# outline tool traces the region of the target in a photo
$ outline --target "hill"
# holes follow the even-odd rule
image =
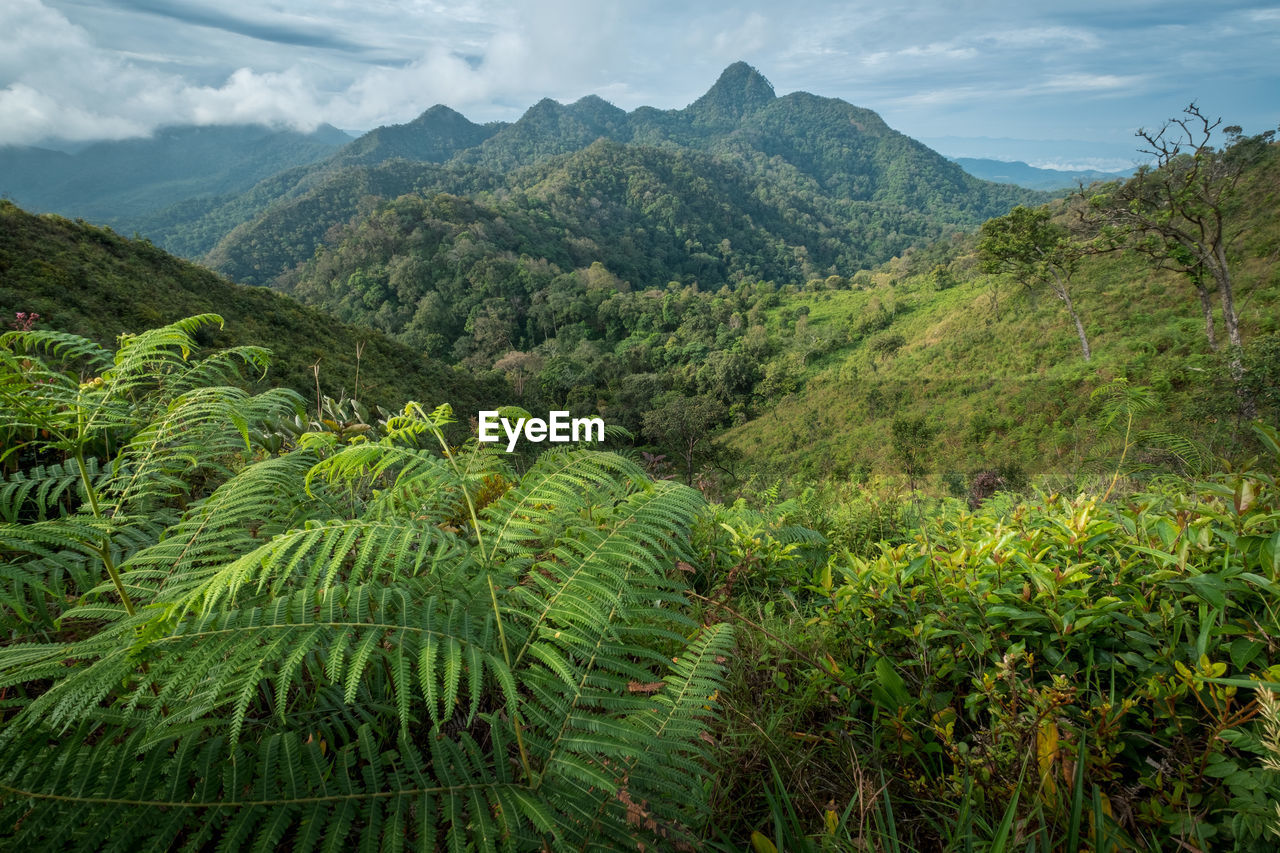
[[[507,396],[498,378],[474,379],[380,334],[341,323],[276,292],[232,284],[205,269],[171,256],[147,242],[124,239],[112,231],[50,215],[31,215],[9,201],[0,201],[0,315],[12,319],[17,312],[40,314],[40,327],[74,332],[112,346],[120,333],[139,331],[199,313],[219,313],[227,321],[226,328],[201,340],[206,346],[258,345],[272,350],[274,360],[266,384],[291,387],[314,401],[316,385],[313,365],[319,364],[322,392],[334,397],[355,392],[358,350],[359,398],[368,405],[400,406],[407,398],[450,402],[462,412],[504,402]]]
[[[125,232],[150,229],[149,215],[182,201],[243,192],[265,178],[288,168],[320,160],[350,141],[349,135],[326,125],[310,133],[252,125],[200,127],[188,126],[161,128],[152,137],[93,143],[73,154],[30,147],[0,147],[0,193],[26,209],[104,223]]]
[[[790,382],[770,406],[727,432],[725,444],[772,476],[845,476],[900,472],[903,460],[895,453],[894,424],[915,422],[926,426],[929,476],[934,490],[980,470],[1003,469],[1056,476],[1054,482],[1071,483],[1118,462],[1118,436],[1104,431],[1100,415],[1104,402],[1093,393],[1118,379],[1151,389],[1143,439],[1126,462],[1134,469],[1197,466],[1219,455],[1236,455],[1249,430],[1240,420],[1226,355],[1210,348],[1197,296],[1186,275],[1154,269],[1135,253],[1108,253],[1084,258],[1073,278],[1073,296],[1095,350],[1086,362],[1065,310],[1050,293],[1030,291],[1008,276],[981,272],[972,235],[962,235],[856,276],[846,291],[813,286],[783,297],[761,321],[774,345],[772,363],[791,366]],[[1276,386],[1280,375],[1280,276],[1275,261],[1280,232],[1274,213],[1280,203],[1280,146],[1271,145],[1262,161],[1245,175],[1240,192],[1227,212],[1244,234],[1232,250],[1245,344],[1246,387],[1264,420],[1280,418]],[[1190,458],[1176,458],[1160,437],[1187,439],[1197,447]],[[1221,336],[1221,307],[1212,309]]]

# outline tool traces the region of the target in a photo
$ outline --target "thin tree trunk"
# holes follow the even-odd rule
[[[1213,310],[1212,296],[1211,292],[1200,284],[1196,284],[1196,288],[1200,301],[1204,318],[1208,343],[1211,351],[1218,352],[1219,346],[1216,337],[1216,331]]]
[[[1257,415],[1255,402],[1244,386],[1243,347],[1238,318],[1234,306],[1233,289],[1223,248],[1219,246],[1215,253],[1216,264],[1213,271],[1221,299],[1224,324],[1226,329],[1229,352],[1229,367],[1238,398],[1242,420],[1253,420]]]
[[[1091,360],[1091,350],[1083,323],[1075,308],[1069,292],[1069,286],[1066,281],[1055,277],[1054,290],[1056,296],[1063,302],[1073,321],[1082,347],[1083,358],[1087,362]]]
[[[1074,309],[1069,298],[1066,301],[1067,308],[1074,322],[1080,341],[1082,347],[1083,357],[1086,362],[1091,361],[1091,351],[1084,327],[1080,317]]]

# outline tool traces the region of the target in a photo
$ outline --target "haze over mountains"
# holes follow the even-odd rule
[[[245,191],[259,181],[286,168],[320,160],[351,140],[347,134],[326,125],[308,134],[250,124],[221,126],[165,128],[149,138],[94,143],[71,152],[38,147],[0,147],[0,193],[29,210],[89,219],[129,234],[146,216],[185,199]]]
[[[1049,191],[1073,188],[1079,183],[1086,185],[1099,181],[1107,182],[1126,178],[1134,174],[1134,169],[1112,172],[1096,170],[1066,170],[1035,167],[1020,161],[1008,161],[980,158],[957,157],[952,159],[969,173],[984,180]]]

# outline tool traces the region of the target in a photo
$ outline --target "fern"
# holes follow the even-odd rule
[[[9,352],[21,384],[36,374],[68,377],[7,428],[28,429],[38,421],[63,425],[48,441],[26,433],[41,450],[78,454],[74,462],[29,470],[0,491],[14,521],[0,527],[0,551],[14,558],[0,578],[7,625],[20,639],[0,649],[0,689],[11,699],[0,711],[0,839],[37,850],[162,849],[417,849],[496,850],[662,848],[695,838],[705,811],[700,775],[710,716],[731,637],[727,626],[700,629],[685,614],[683,581],[673,561],[688,557],[688,534],[702,497],[687,486],[650,481],[634,463],[618,455],[577,450],[547,453],[521,478],[491,448],[449,446],[441,431],[452,413],[411,404],[380,429],[303,434],[278,456],[258,457],[252,440],[298,401],[281,392],[256,395],[198,383],[225,380],[227,365],[261,366],[259,352],[236,352],[192,362],[189,336],[208,316],[126,339],[111,360],[69,338],[21,338]],[[102,384],[75,382],[40,353],[77,358],[101,372]],[[85,451],[107,448],[114,447],[95,475]],[[41,604],[52,631],[25,631]],[[51,509],[75,489],[79,503],[66,511]]]

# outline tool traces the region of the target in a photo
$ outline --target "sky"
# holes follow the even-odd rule
[[[1058,168],[1122,168],[1136,161],[1134,130],[1158,126],[1191,102],[1252,134],[1280,125],[1280,3],[1223,0],[1074,2],[943,0],[927,2],[652,2],[600,0],[464,0],[454,3],[411,0],[0,0],[0,144],[128,138],[172,124],[273,123],[309,130],[324,122],[354,132],[410,120],[435,103],[447,104],[475,121],[514,120],[543,96],[566,102],[594,93],[627,110],[643,105],[681,109],[709,88],[726,65],[744,59],[768,78],[779,95],[800,89],[878,111],[889,125],[952,156],[987,156]]]

